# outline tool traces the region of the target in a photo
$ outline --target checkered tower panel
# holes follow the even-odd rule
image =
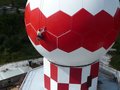
[[[44,84],[45,90],[96,90],[97,88],[98,73],[99,67],[99,62],[96,62],[90,65],[85,66],[81,67],[65,67],[54,64],[50,62],[45,58],[44,59]]]

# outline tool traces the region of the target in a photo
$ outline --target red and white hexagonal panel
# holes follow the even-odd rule
[[[120,31],[120,15],[119,0],[68,0],[28,0],[26,7],[25,14],[25,22],[28,35],[35,48],[44,56],[50,60],[50,61],[61,65],[74,66],[84,65],[89,64],[99,59],[99,57],[105,54],[113,44],[114,43],[117,36]],[[37,40],[37,31],[41,29],[41,28],[45,28],[45,31],[43,35],[43,39],[41,40]]]

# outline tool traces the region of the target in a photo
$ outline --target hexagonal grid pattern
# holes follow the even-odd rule
[[[93,52],[103,47],[106,49],[108,49],[115,40],[118,33],[119,25],[120,25],[119,20],[120,20],[119,17],[120,9],[117,9],[116,13],[114,17],[110,16],[109,14],[104,11],[102,11],[98,13],[94,16],[86,10],[84,9],[79,10],[77,13],[72,16],[72,17],[68,15],[61,11],[58,12],[47,18],[44,15],[38,8],[31,11],[30,9],[30,5],[28,4],[26,8],[25,18],[26,26],[27,27],[29,26],[26,24],[30,24],[34,30],[35,31],[36,31],[40,28],[44,27],[45,26],[47,28],[45,36],[46,37],[45,40],[42,40],[38,42],[32,40],[36,45],[40,44],[46,49],[49,51],[53,51],[54,49],[58,48],[68,53],[73,51],[82,47],[86,48],[88,50]],[[32,38],[34,36],[35,39],[36,35],[34,35],[33,34]],[[107,38],[112,38],[108,40]],[[29,31],[31,30],[26,30]],[[67,46],[70,45],[69,47]],[[29,29],[28,27],[27,29]],[[29,37],[31,38],[31,36]],[[36,17],[37,16],[39,17]],[[115,30],[116,29],[118,30]],[[73,43],[75,44],[72,44]]]
[[[74,1],[70,0],[63,1],[65,0],[28,0],[26,7],[25,14],[25,22],[28,35],[32,43],[37,50],[44,56],[49,59],[53,62],[62,65],[71,66],[76,66],[89,64],[97,60],[101,56],[105,54],[113,44],[117,36],[120,31],[120,15],[119,0],[83,0],[78,0]],[[44,34],[44,39],[42,40],[36,40],[37,35],[36,33],[39,29],[45,27],[46,29]],[[65,59],[62,62],[61,59]]]

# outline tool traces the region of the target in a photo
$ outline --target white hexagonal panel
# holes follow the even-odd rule
[[[71,16],[72,16],[82,8],[82,1],[84,0],[59,0],[60,6],[60,10],[66,13]]]
[[[28,0],[27,5],[30,3],[30,7],[32,11],[33,10],[37,8],[39,8],[43,14],[47,17],[48,17],[57,12],[58,10],[59,12],[59,0]]]
[[[83,0],[83,8],[85,9],[92,14],[95,15],[101,11],[102,9],[103,11],[104,1],[102,0]]]
[[[119,0],[104,0],[104,10],[110,14],[110,15],[114,16],[116,12],[117,8],[119,8]]]
[[[40,7],[40,9],[46,17],[48,17],[57,12],[58,10],[59,12],[59,0],[43,0],[43,2],[39,5],[43,5]]]
[[[30,9],[33,10],[40,7],[40,3],[44,0],[28,0],[26,5],[30,4]]]

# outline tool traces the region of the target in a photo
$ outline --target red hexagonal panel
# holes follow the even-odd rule
[[[41,28],[45,26],[46,24],[46,19],[44,15],[45,14],[41,14],[43,13],[37,8],[31,11],[30,9],[30,5],[28,4],[25,10],[25,20],[26,26],[28,24],[32,24],[33,28],[34,27],[36,31]]]
[[[94,25],[94,29],[98,32],[104,35],[104,36],[113,30],[114,26],[114,18],[110,15],[104,11],[102,11],[100,12],[94,16],[94,22],[95,20]]]
[[[46,50],[51,51],[57,48],[57,38],[49,33],[47,32],[43,33],[43,37],[44,35],[43,40],[37,40],[37,34],[34,28],[32,27],[34,26],[28,25],[26,29],[27,29],[27,32],[30,38],[35,45],[40,45],[41,44]]]
[[[72,31],[79,33],[83,35],[87,33],[85,32],[88,32],[92,30],[93,30],[94,26],[94,22],[93,19],[94,21],[93,17],[94,18],[92,14],[91,14],[87,11],[85,9],[81,9],[81,10],[77,12],[73,17],[72,15]]]
[[[48,18],[47,19],[47,27],[48,31],[52,33],[57,36],[59,36],[63,34],[71,29],[71,26],[72,20],[70,16],[60,11],[54,14]]]
[[[107,49],[109,48],[107,47],[110,47],[113,43],[113,41],[114,43],[118,35],[118,31],[114,30],[110,32],[104,37],[104,48]]]
[[[116,32],[117,30],[119,34],[120,30],[120,8],[118,8],[116,13],[114,17],[114,25]]]
[[[103,47],[103,36],[105,35],[98,32],[93,30],[94,31],[90,30],[92,31],[86,32],[86,33],[83,37],[84,41],[83,39],[83,47],[87,49],[87,50],[94,51],[102,47]]]
[[[43,12],[39,12],[41,11],[37,8],[33,10],[32,9],[30,16],[30,23],[32,24],[35,29],[36,30],[37,30],[45,26],[46,22],[46,18],[45,17],[42,13]]]
[[[41,39],[40,42],[40,43],[46,50],[51,51],[57,48],[57,38],[48,32],[47,31],[42,35],[44,36],[42,41]]]
[[[39,45],[39,43],[37,39],[36,40],[37,34],[34,28],[31,24],[30,24],[26,26],[26,30],[28,35],[32,41],[35,45]]]
[[[25,24],[31,23],[30,22],[30,17],[31,9],[30,11],[30,7],[29,3],[26,7],[25,12]]]
[[[74,32],[70,32],[58,38],[58,48],[62,50],[67,52],[71,52],[79,48],[80,47],[81,47],[82,40],[80,35]]]

